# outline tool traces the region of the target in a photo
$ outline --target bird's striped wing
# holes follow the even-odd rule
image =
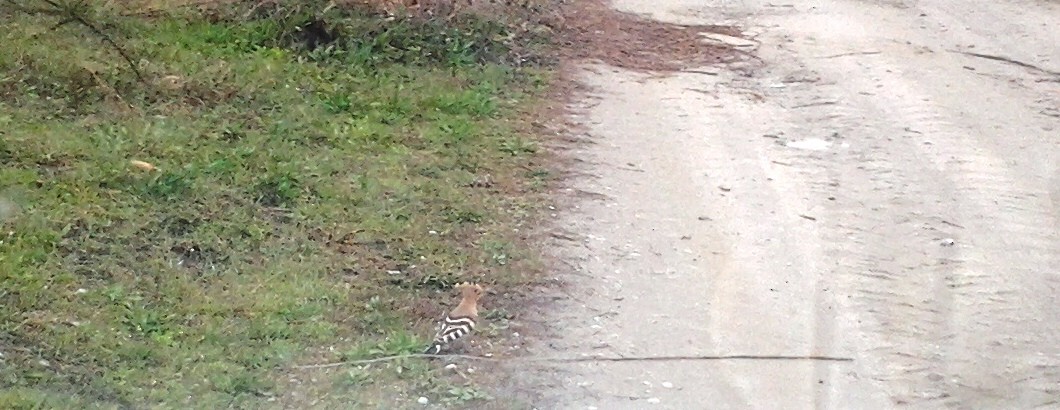
[[[456,317],[454,318],[447,315],[443,322],[444,326],[440,333],[436,336],[444,343],[448,344],[467,335],[475,328],[476,324],[474,319],[470,317]]]
[[[440,324],[439,329],[432,343],[425,352],[436,354],[441,351],[442,347],[451,343],[471,333],[474,329],[476,325],[475,319],[471,317],[452,317],[447,315]]]

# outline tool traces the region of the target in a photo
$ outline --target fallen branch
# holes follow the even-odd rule
[[[466,355],[405,354],[401,355],[386,356],[372,359],[354,360],[320,364],[293,366],[297,369],[317,369],[376,363],[407,358],[454,358],[495,362],[540,362],[563,363],[588,362],[647,362],[670,361],[709,361],[732,360],[775,360],[798,361],[818,361],[851,362],[853,358],[825,356],[749,355],[702,355],[680,356],[614,357],[602,357],[598,356],[567,358],[540,358],[528,357],[500,358]]]
[[[852,52],[816,57],[818,59],[828,59],[842,57],[846,56],[865,55],[870,55],[881,54],[881,51],[861,51],[859,52]]]
[[[826,101],[821,101],[802,104],[796,105],[789,107],[792,109],[812,107],[818,106],[833,105],[837,104],[839,101],[831,100]]]
[[[351,365],[356,365],[367,364],[397,360],[407,358],[458,358],[474,360],[494,361],[498,361],[498,359],[488,357],[464,355],[444,355],[422,354],[406,354],[400,355],[385,356],[377,358],[336,362],[319,364],[293,366],[296,369],[315,369],[339,367]]]
[[[1038,71],[1044,73],[1056,76],[1060,76],[1060,72],[1053,71],[1036,66],[1035,65],[1023,62],[1006,57],[966,51],[952,50],[947,50],[947,51],[990,60],[1003,62]]]
[[[76,22],[84,26],[101,39],[105,43],[114,49],[127,63],[137,78],[142,84],[147,82],[133,60],[126,51],[98,27],[91,23],[82,15],[75,11],[72,7],[64,6],[52,0],[40,0],[52,7],[52,9],[40,8],[31,8],[23,6],[14,0],[4,0],[16,10],[28,14],[40,14],[61,17],[60,22],[52,27],[53,30],[72,22]]]

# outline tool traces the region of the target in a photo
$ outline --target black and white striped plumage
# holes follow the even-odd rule
[[[443,347],[469,334],[475,329],[476,323],[475,318],[469,316],[453,317],[447,315],[440,324],[432,344],[423,352],[427,354],[436,354],[440,353]]]
[[[439,324],[436,334],[432,342],[423,353],[427,354],[439,354],[444,347],[470,334],[476,328],[478,317],[477,302],[485,291],[482,286],[465,282],[456,286],[461,292],[462,297],[459,305],[447,314]]]

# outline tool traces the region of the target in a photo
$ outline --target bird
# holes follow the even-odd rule
[[[461,292],[461,302],[446,315],[439,323],[436,334],[431,344],[424,350],[424,354],[437,354],[441,352],[442,348],[468,335],[475,329],[478,319],[478,301],[487,290],[479,284],[465,282],[453,286]]]

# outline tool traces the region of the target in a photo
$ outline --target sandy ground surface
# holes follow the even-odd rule
[[[1060,408],[1060,74],[1060,3],[1053,1],[802,1],[618,0],[614,7],[680,24],[736,24],[744,28],[765,64],[749,75],[714,68],[655,77],[603,66],[587,67],[581,78],[593,91],[573,109],[589,140],[567,154],[580,161],[567,198],[579,198],[556,210],[565,234],[557,234],[559,277],[571,283],[569,292],[548,302],[554,334],[531,339],[527,349],[539,356],[814,355],[849,357],[853,361],[767,360],[571,363],[527,374],[541,409],[710,409]],[[1006,57],[1023,65],[966,53]]]

